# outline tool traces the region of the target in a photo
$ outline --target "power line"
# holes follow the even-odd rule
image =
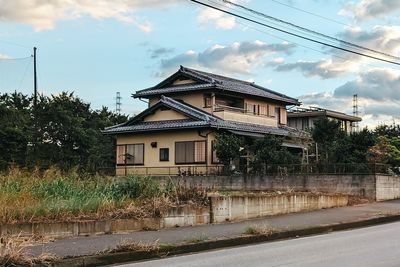
[[[23,60],[28,59],[33,57],[32,54],[31,56],[18,58],[11,58],[3,57],[5,58],[0,58],[0,61],[8,61],[19,60]]]
[[[400,60],[400,58],[386,53],[362,46],[334,37],[321,33],[315,31],[295,24],[290,22],[285,21],[274,17],[255,10],[246,7],[242,5],[237,4],[227,0],[221,0],[224,2],[247,11],[266,18],[272,20],[294,27],[301,30],[301,31],[305,31],[315,35],[321,36],[327,39],[352,47],[356,47],[356,48],[365,50],[382,55],[396,59]]]
[[[1,40],[0,41],[0,42],[8,45],[16,46],[24,48],[31,48],[28,46],[12,42]]]
[[[281,2],[276,0],[271,0],[271,1],[276,3],[287,7],[292,9],[306,13],[322,19],[324,19],[328,21],[343,25],[343,26],[352,27],[352,26],[330,18],[323,16],[317,14],[300,8],[284,3]]]
[[[249,21],[253,23],[279,31],[296,37],[316,43],[333,48],[351,53],[366,57],[385,62],[397,65],[400,65],[400,63],[394,61],[388,60],[374,56],[355,51],[334,45],[324,42],[323,42],[297,34],[272,26],[240,15],[225,10],[196,0],[190,0],[190,1],[219,11],[236,17],[245,20]]]
[[[320,50],[297,42],[280,37],[271,33],[257,28],[245,23],[238,20],[237,23],[238,23],[246,27],[264,34],[283,41],[290,43],[295,44],[301,47],[317,52],[321,54],[326,55],[326,52]],[[344,62],[352,60],[352,59],[337,55],[338,54],[332,54],[331,57],[339,59]],[[216,2],[209,0],[207,2],[211,2],[219,6],[224,6]],[[379,68],[377,67],[379,66],[368,63],[365,64],[372,67]],[[228,8],[228,9],[238,11],[232,8]],[[239,11],[237,12],[239,12],[243,14],[243,12]],[[256,16],[249,15],[249,16],[254,17]],[[275,24],[272,22],[271,22],[271,23]],[[283,27],[286,28],[288,27]],[[323,38],[318,38],[321,39]]]

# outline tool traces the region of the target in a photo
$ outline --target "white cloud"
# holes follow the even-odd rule
[[[236,21],[234,17],[230,16],[227,15],[220,11],[211,9],[209,8],[202,8],[198,14],[197,19],[198,23],[205,25],[212,23],[216,28],[223,29],[231,29],[235,27],[236,25]]]
[[[323,59],[315,61],[302,60],[292,63],[278,64],[275,66],[275,70],[280,71],[289,71],[296,70],[301,72],[305,77],[318,77],[324,79],[329,79],[356,73],[363,69],[365,64],[377,61],[358,55],[345,52],[334,49],[329,50],[332,54],[331,58]],[[369,31],[365,31],[360,28],[348,28],[343,32],[339,34],[340,38],[349,42],[353,43],[372,49],[396,56],[400,53],[400,26],[385,26],[377,25]],[[374,53],[366,50],[365,53],[374,56],[388,60],[397,61],[391,57]],[[358,49],[354,48],[353,50],[359,51]]]
[[[400,85],[400,71],[392,69],[374,68],[359,74],[354,80],[350,81],[335,89],[333,93],[328,92],[309,94],[298,97],[304,105],[313,106],[318,106],[324,108],[335,110],[351,114],[352,112],[352,98],[354,94],[358,95],[360,115],[363,119],[362,125],[367,125],[372,127],[384,123],[391,123],[394,121],[400,122],[400,116],[399,110],[400,102],[400,96],[398,92]]]
[[[10,59],[10,57],[9,56],[4,54],[0,54],[0,60],[3,59],[3,60],[6,59]]]
[[[259,41],[254,42],[235,42],[228,46],[220,45],[219,44],[213,45],[202,52],[189,51],[185,53],[177,55],[171,58],[162,60],[161,65],[162,72],[160,75],[167,73],[176,69],[177,66],[182,65],[187,65],[193,67],[197,67],[206,68],[212,70],[216,70],[220,73],[224,73],[229,74],[234,73],[245,74],[249,74],[252,68],[259,67],[265,67],[268,63],[266,57],[270,55],[278,54],[290,54],[295,46],[287,43],[273,44],[269,44]],[[278,61],[282,61],[284,59],[277,59]]]
[[[0,21],[7,22],[14,22],[28,24],[38,31],[52,29],[55,27],[57,21],[76,19],[80,17],[87,16],[97,19],[105,19],[112,18],[122,22],[134,25],[142,31],[147,32],[151,31],[152,27],[150,23],[135,16],[134,12],[140,9],[146,8],[163,7],[167,6],[171,4],[180,2],[182,0],[165,0],[161,1],[155,0],[148,0],[144,1],[136,0],[115,0],[111,1],[105,0],[11,0],[0,0]]]
[[[400,101],[400,96],[399,92],[400,84],[400,70],[391,69],[385,68],[373,68],[359,74],[356,80],[350,81],[339,87],[335,91],[335,96],[347,96],[357,94],[366,98],[380,101],[383,100],[387,101],[391,100],[396,101]]]
[[[349,16],[353,17],[357,21],[363,21],[371,19],[379,18],[383,17],[400,9],[400,1],[396,0],[362,0],[355,4],[353,3],[348,3],[339,11],[339,15],[345,16]]]

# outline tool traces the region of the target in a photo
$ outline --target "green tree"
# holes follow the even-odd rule
[[[377,143],[368,150],[368,161],[372,163],[378,163],[389,164],[394,167],[400,166],[400,138],[396,137],[379,136],[377,139]]]
[[[216,136],[214,143],[214,148],[216,151],[217,156],[220,162],[225,166],[229,166],[234,159],[238,159],[244,150],[244,140],[243,138],[233,134],[223,133],[218,133]]]
[[[345,133],[341,130],[340,123],[336,121],[323,117],[314,122],[314,127],[312,131],[312,136],[313,140],[317,143],[319,153],[319,157],[321,161],[327,163],[331,163],[337,161],[340,156],[336,153],[341,149],[349,144],[344,141]],[[338,141],[341,140],[342,142]]]
[[[266,135],[261,139],[255,140],[254,144],[250,147],[253,154],[253,157],[250,163],[253,171],[259,172],[263,172],[268,165],[283,164],[295,164],[300,162],[301,160],[298,156],[291,154],[286,148],[282,146],[283,138],[278,137],[271,135]]]
[[[31,99],[27,96],[20,93],[15,92],[11,94],[4,94],[0,95],[0,169],[4,169],[12,164],[20,166],[25,164],[26,160],[30,137],[31,118],[30,113],[30,103]]]

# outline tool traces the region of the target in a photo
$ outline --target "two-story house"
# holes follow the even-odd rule
[[[358,122],[362,121],[361,117],[349,115],[341,112],[315,107],[305,108],[301,108],[297,107],[289,110],[287,115],[288,119],[288,126],[302,130],[309,130],[313,128],[315,121],[323,117],[332,120],[339,122],[342,130],[348,133],[354,132],[356,128]]]
[[[133,98],[148,99],[148,108],[125,123],[106,128],[104,133],[116,135],[117,139],[117,175],[132,173],[152,175],[176,175],[184,172],[201,174],[213,172],[220,165],[213,149],[213,141],[217,132],[225,131],[239,135],[259,137],[269,134],[280,136],[288,136],[297,131],[286,126],[287,122],[286,106],[300,105],[298,100],[285,95],[262,87],[257,84],[188,68],[181,66],[178,71],[153,87],[135,92]]]

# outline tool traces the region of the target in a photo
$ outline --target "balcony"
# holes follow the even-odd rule
[[[215,106],[213,114],[218,117],[225,120],[241,122],[248,123],[277,127],[277,118],[264,115],[253,114],[255,113],[250,112],[242,108],[235,107],[222,105],[217,105]]]

